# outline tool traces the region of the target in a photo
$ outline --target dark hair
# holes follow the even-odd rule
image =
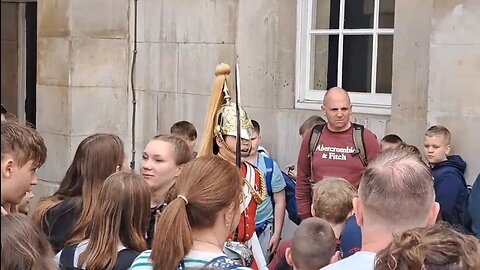
[[[375,266],[375,270],[389,270],[393,269],[398,270],[421,269],[426,270],[475,270],[480,269],[480,245],[477,239],[472,236],[468,236],[453,230],[446,223],[440,223],[426,227],[419,227],[405,231],[402,233],[395,235],[393,241],[383,250],[377,254]]]
[[[193,244],[192,228],[201,229],[212,228],[217,220],[217,215],[223,210],[233,205],[235,210],[239,208],[242,182],[238,169],[231,163],[217,156],[207,157],[203,156],[195,159],[184,165],[176,180],[176,189],[178,196],[167,205],[156,224],[157,228],[152,247],[151,259],[154,269],[175,269],[179,263],[189,252]]]
[[[381,141],[392,144],[396,144],[400,145],[404,143],[403,141],[398,135],[394,134],[389,134],[385,136],[381,139]]]
[[[98,195],[103,184],[107,177],[117,170],[117,166],[121,167],[124,159],[124,148],[123,143],[117,135],[109,134],[94,134],[84,139],[79,145],[75,153],[73,160],[63,178],[57,191],[51,196],[41,199],[34,210],[32,217],[36,224],[43,227],[47,213],[51,209],[56,206],[66,198],[74,198],[77,207],[83,206],[82,211],[77,221],[71,231],[70,239],[67,244],[76,244],[83,240],[95,209],[92,207],[98,203],[96,202],[100,199]]]
[[[306,132],[314,127],[315,125],[320,124],[325,124],[326,122],[322,117],[315,115],[313,116],[311,116],[305,120],[299,128],[299,135],[301,136]]]
[[[185,121],[180,121],[173,124],[170,129],[170,133],[173,135],[180,135],[185,137],[189,139],[189,140],[193,140],[197,139],[197,131],[195,127],[191,122]]]
[[[291,246],[291,254],[293,262],[298,269],[313,270],[319,269],[329,264],[331,257],[335,254],[336,244],[336,239],[331,225],[323,219],[316,217],[311,217],[302,221],[292,237]]]
[[[252,119],[251,121],[252,123],[254,132],[257,132],[255,133],[260,134],[260,127],[259,123],[255,120]]]

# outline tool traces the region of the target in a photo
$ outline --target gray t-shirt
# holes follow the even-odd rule
[[[359,270],[372,270],[374,269],[376,253],[364,251],[360,251],[355,253],[355,254],[328,266],[321,269],[330,270],[348,270],[352,269]]]

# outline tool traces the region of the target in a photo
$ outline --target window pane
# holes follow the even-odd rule
[[[312,52],[313,60],[312,58],[313,69],[312,73],[313,75],[313,79],[310,85],[310,89],[325,90],[337,85],[338,41],[338,35],[323,35],[319,36],[314,36],[312,39]]]
[[[391,93],[392,87],[392,67],[393,45],[393,35],[379,35],[378,40],[378,49],[377,68],[377,72],[376,93]]]
[[[374,0],[345,0],[345,19],[344,28],[348,29],[373,28],[374,12]]]
[[[343,62],[342,85],[344,89],[354,92],[364,92],[368,93],[371,92],[371,74],[372,52],[372,43],[373,37],[370,35],[354,35],[352,36],[344,36],[344,49]]]
[[[380,5],[379,24],[379,28],[394,28],[394,18],[395,0],[380,0]]]
[[[314,27],[316,29],[339,29],[339,19],[340,1],[322,0],[313,1],[314,6],[314,10],[316,11],[314,19],[315,24]]]

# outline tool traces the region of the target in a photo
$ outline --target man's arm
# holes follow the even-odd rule
[[[274,193],[273,195],[275,204],[274,215],[274,232],[270,240],[269,247],[269,249],[270,253],[274,253],[276,250],[280,241],[285,215],[286,202],[285,195],[285,190],[283,189],[282,191]]]
[[[297,168],[297,178],[296,189],[295,194],[297,202],[297,213],[301,220],[311,217],[311,205],[312,201],[311,192],[311,188],[308,178],[309,180],[311,172],[310,165],[309,148],[310,140],[312,133],[311,129],[304,137],[301,145],[298,157]]]
[[[274,253],[278,246],[281,236],[284,221],[286,205],[285,189],[286,185],[283,175],[277,163],[274,160],[273,162],[272,183],[271,181],[273,195],[274,205],[274,231],[269,243],[269,249],[270,253]]]

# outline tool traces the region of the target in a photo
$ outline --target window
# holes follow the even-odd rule
[[[297,107],[304,108],[318,108],[318,103],[322,101],[325,91],[334,86],[339,86],[348,90],[356,112],[383,114],[389,114],[391,105],[392,77],[392,66],[395,0],[300,0],[298,10],[297,59]]]

